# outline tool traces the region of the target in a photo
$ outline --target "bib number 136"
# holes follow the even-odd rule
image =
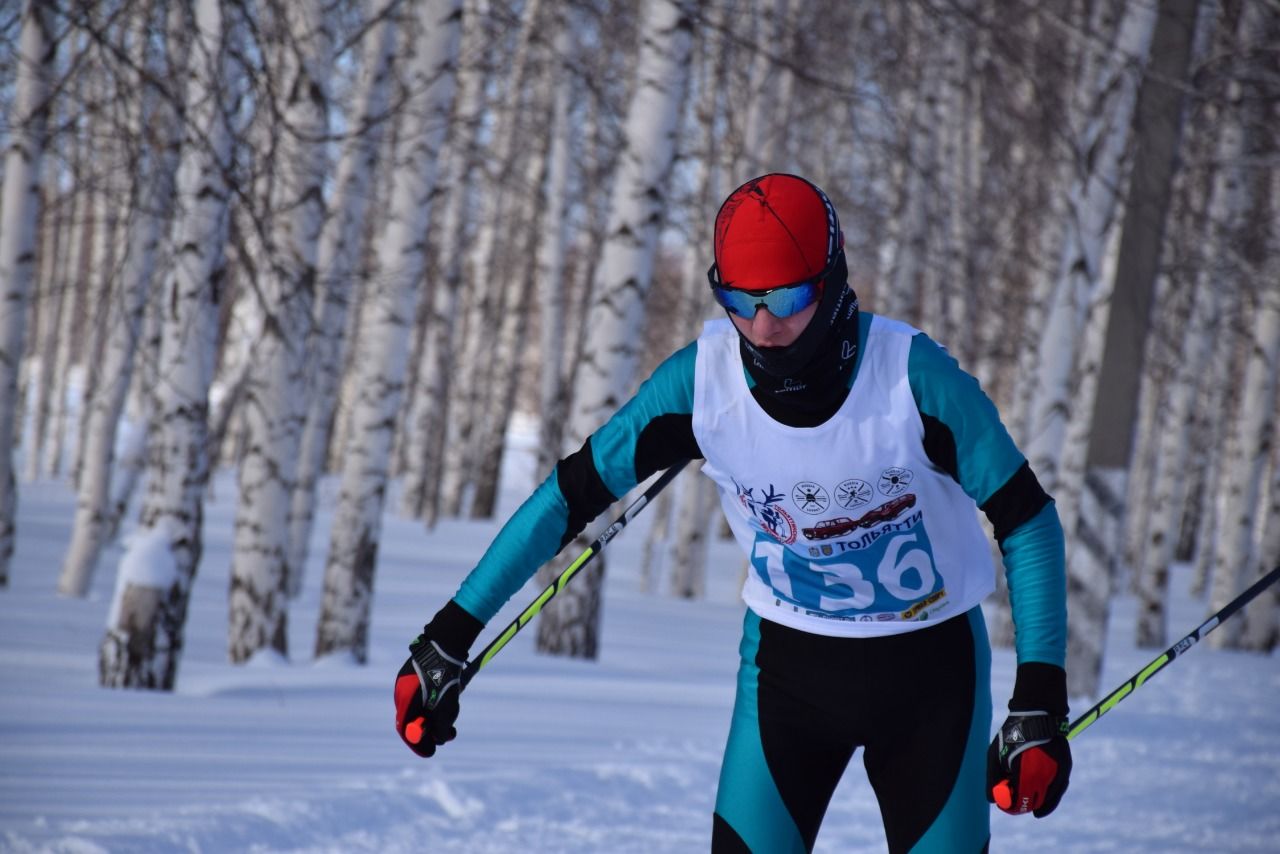
[[[927,544],[919,543],[918,533],[903,533],[889,536],[877,560],[874,554],[859,555],[867,560],[856,562],[845,560],[821,562],[803,559],[777,542],[760,539],[754,545],[753,564],[766,575],[770,585],[779,596],[796,604],[830,613],[870,610],[897,610],[905,603],[912,603],[935,590],[938,579]]]

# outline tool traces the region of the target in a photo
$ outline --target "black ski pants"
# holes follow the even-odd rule
[[[985,754],[991,726],[990,649],[981,609],[973,610],[907,633],[871,638],[840,638],[811,634],[764,620],[749,610],[745,619],[736,701],[718,789],[713,832],[713,852],[811,852],[831,796],[856,749],[862,747],[864,767],[877,799],[890,852],[975,852],[984,850],[989,837],[989,807],[985,797]]]

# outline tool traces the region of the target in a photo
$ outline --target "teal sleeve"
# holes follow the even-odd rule
[[[543,564],[555,556],[582,526],[650,474],[637,459],[644,438],[663,434],[664,415],[687,415],[691,412],[696,341],[667,358],[612,417],[586,441],[589,455],[581,452],[563,460],[512,515],[455,594],[454,601],[481,622],[489,621]]]
[[[608,490],[616,497],[622,497],[653,471],[637,471],[638,460],[642,437],[665,416],[692,414],[694,372],[696,353],[696,340],[675,353],[662,363],[640,387],[632,398],[591,437],[592,454],[596,469]]]
[[[1049,502],[1037,515],[1014,530],[1001,545],[1015,631],[1015,649],[1018,663],[1043,662],[1065,667],[1067,627],[1065,561],[1065,546],[1063,530],[1054,504]]]
[[[1003,556],[1015,630],[1015,646],[1019,663],[1035,661],[1064,666],[1066,649],[1066,600],[1064,535],[1054,503],[1046,495],[1004,426],[995,407],[974,377],[965,372],[945,349],[921,333],[913,337],[908,362],[909,381],[925,428],[925,447],[931,459],[949,473],[994,522]]]
[[[568,515],[568,508],[553,472],[513,514],[490,545],[475,568],[464,580],[454,598],[459,605],[482,622],[488,622],[515,592],[536,572],[537,568],[560,551],[560,540]]]

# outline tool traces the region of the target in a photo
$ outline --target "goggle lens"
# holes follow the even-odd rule
[[[787,318],[807,308],[818,299],[821,293],[821,279],[787,285],[760,291],[752,291],[713,285],[712,290],[718,303],[731,313],[749,320],[754,317],[758,308],[763,307],[776,318]]]

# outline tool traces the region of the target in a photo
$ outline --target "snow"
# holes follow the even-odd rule
[[[389,514],[383,526],[368,667],[338,657],[311,658],[334,484],[322,498],[306,586],[289,614],[290,660],[261,655],[248,666],[231,666],[226,657],[227,594],[234,509],[234,473],[222,472],[206,509],[205,552],[191,600],[186,649],[173,694],[98,689],[97,656],[122,550],[106,554],[87,600],[60,598],[53,591],[74,512],[74,496],[64,483],[21,485],[17,550],[9,589],[0,592],[0,851],[82,853],[139,851],[376,852],[654,852],[707,850],[720,759],[732,704],[742,606],[735,595],[742,562],[732,542],[715,542],[708,598],[694,603],[639,593],[639,565],[648,520],[645,514],[610,544],[601,659],[591,663],[534,655],[532,628],[519,634],[472,683],[463,698],[459,739],[428,760],[418,759],[397,740],[392,727],[391,686],[409,640],[452,592],[502,522],[445,521],[433,532]],[[1200,644],[1122,702],[1075,741],[1072,786],[1058,812],[1044,820],[993,813],[993,851],[1280,852],[1280,658],[1211,650]],[[835,795],[817,845],[819,852],[885,850],[873,795],[855,759]],[[1134,601],[1123,594],[1115,599],[1103,683],[1110,689],[1157,654],[1132,648]],[[1186,573],[1175,573],[1170,641],[1200,624],[1205,606],[1188,595]],[[510,459],[501,513],[509,513],[534,481],[526,455]],[[1013,653],[995,651],[992,690],[999,710],[1012,687]],[[482,644],[538,592],[531,584],[490,625]]]
[[[117,564],[115,591],[106,625],[115,626],[118,622],[118,610],[123,603],[126,590],[131,586],[152,588],[165,591],[176,581],[178,573],[176,561],[170,547],[172,541],[171,526],[163,519],[160,525],[149,528],[138,528],[125,536],[125,549]]]

